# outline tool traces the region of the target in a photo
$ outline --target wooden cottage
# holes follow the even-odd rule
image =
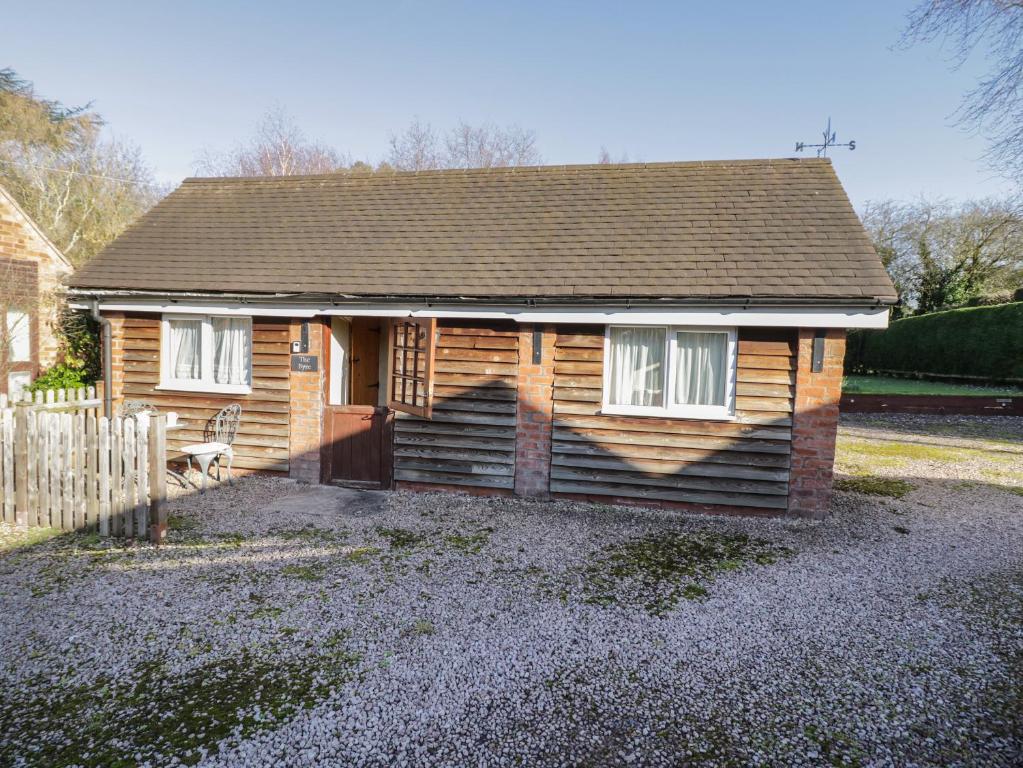
[[[78,301],[110,319],[112,397],[147,400],[195,425],[173,434],[177,443],[200,440],[202,423],[227,402],[244,408],[234,467],[286,473],[306,481],[669,505],[715,512],[822,515],[829,500],[845,332],[850,327],[884,327],[896,293],[827,159],[610,165],[187,180],[70,280]]]

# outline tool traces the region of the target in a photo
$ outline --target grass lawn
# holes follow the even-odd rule
[[[844,376],[843,383],[843,394],[914,395],[986,396],[991,397],[1023,397],[1023,388],[1009,385],[999,386],[984,386],[881,376]]]

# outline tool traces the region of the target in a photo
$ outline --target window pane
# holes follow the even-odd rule
[[[697,332],[681,331],[676,333],[678,351],[675,370],[674,403],[682,405],[710,405],[725,406],[728,334],[716,332]]]
[[[249,321],[244,318],[233,318],[216,317],[212,318],[214,341],[214,356],[213,369],[214,381],[219,384],[248,385],[250,380],[249,363],[250,332],[251,328]]]
[[[7,335],[9,346],[9,361],[29,361],[31,357],[31,327],[28,313],[21,311],[11,310],[6,313]]]
[[[23,391],[31,382],[31,374],[28,372],[13,372],[8,375],[7,388],[7,393],[10,399],[14,401],[19,399]]]
[[[616,405],[650,406],[663,407],[665,332],[663,328],[612,328],[610,334],[611,357],[610,366],[609,404]]]
[[[199,380],[201,376],[201,351],[202,319],[173,319],[169,321],[170,333],[170,364],[172,368],[172,378],[180,380]]]

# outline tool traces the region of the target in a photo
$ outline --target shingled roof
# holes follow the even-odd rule
[[[897,295],[828,160],[809,159],[568,166],[416,172],[343,173],[297,177],[188,179],[75,275],[69,283],[77,288],[256,293],[314,293],[368,297],[567,298],[789,299],[801,301],[855,300],[893,302]]]

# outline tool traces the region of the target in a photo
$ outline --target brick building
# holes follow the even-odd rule
[[[113,325],[113,397],[146,400],[187,420],[173,440],[195,442],[210,414],[234,401],[244,408],[233,464],[243,469],[284,472],[305,481],[585,499],[750,514],[825,515],[829,502],[846,328],[885,326],[896,293],[827,159],[552,167],[270,178],[188,180],[72,278],[73,291],[83,303],[96,300]]]
[[[44,368],[54,363],[58,352],[56,325],[63,292],[61,282],[72,270],[71,265],[60,251],[22,209],[8,192],[0,186],[0,323],[0,394],[15,394]]]

